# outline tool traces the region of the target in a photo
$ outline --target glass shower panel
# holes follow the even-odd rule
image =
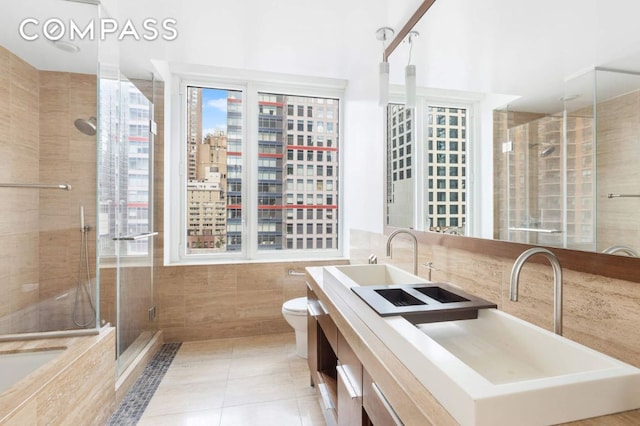
[[[20,338],[13,334],[59,332],[64,335],[97,334],[96,318],[98,281],[96,277],[95,235],[96,127],[97,60],[101,49],[100,41],[87,39],[71,61],[67,57],[68,53],[49,51],[45,45],[35,46],[19,45],[0,47],[0,63],[4,64],[0,76],[0,225],[0,334],[6,339]],[[66,18],[96,19],[97,7],[70,3],[64,9]],[[39,52],[37,65],[29,53]]]
[[[120,142],[114,163],[116,169],[115,208],[115,250],[117,269],[117,334],[118,368],[121,373],[148,342],[156,331],[155,308],[153,297],[153,262],[152,185],[153,137],[150,127],[153,105],[135,84],[123,78],[120,84]]]
[[[594,241],[595,220],[594,203],[594,181],[593,118],[589,111],[574,111],[571,116],[566,110],[559,116],[544,116],[509,129],[509,135],[512,145],[508,163],[509,207],[509,240],[522,243],[590,250]]]
[[[512,145],[509,157],[509,222],[510,240],[525,243],[557,246],[562,244],[563,234],[563,201],[564,193],[561,182],[563,161],[562,156],[563,122],[562,117],[546,116],[509,129],[509,134]]]
[[[135,84],[116,73],[102,76],[100,83],[101,95],[100,122],[101,130],[99,184],[99,240],[100,258],[102,263],[101,278],[104,311],[102,319],[117,327],[117,356],[119,373],[125,369],[156,332],[155,309],[153,294],[152,172],[153,156],[153,136],[150,130],[150,120],[154,106]]]
[[[595,222],[596,216],[594,207],[595,197],[595,163],[594,140],[592,108],[588,107],[585,111],[573,112],[571,116],[567,115],[565,122],[566,149],[567,153],[566,158],[566,239],[563,246],[571,249],[588,250],[595,250]]]

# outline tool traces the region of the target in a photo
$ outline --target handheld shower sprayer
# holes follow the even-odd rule
[[[73,321],[77,327],[87,327],[94,323],[96,311],[93,301],[91,286],[92,279],[90,270],[88,233],[91,227],[85,223],[85,213],[84,206],[80,205],[81,242],[76,292],[72,316]],[[80,311],[83,303],[88,304],[89,318],[83,321],[79,318],[82,316]]]

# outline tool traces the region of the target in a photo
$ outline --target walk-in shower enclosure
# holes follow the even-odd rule
[[[153,135],[151,131],[153,79],[130,81],[122,75],[117,39],[76,40],[78,53],[63,51],[45,39],[28,42],[17,39],[0,48],[0,266],[0,339],[9,340],[61,334],[96,333],[106,323],[117,327],[119,372],[123,370],[156,331],[156,314],[153,296],[153,204],[152,195]],[[110,16],[102,5],[60,1],[60,13],[82,25]],[[14,20],[24,19],[16,9]]]

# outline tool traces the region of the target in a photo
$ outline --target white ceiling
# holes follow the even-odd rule
[[[426,87],[523,96],[520,108],[552,112],[561,108],[560,97],[581,89],[566,88],[568,81],[597,66],[640,71],[640,35],[635,22],[640,14],[640,0],[437,0],[416,28],[421,34],[414,44],[411,62],[417,65],[418,85]],[[153,60],[346,79],[353,85],[376,81],[382,46],[375,36],[377,27],[392,26],[397,32],[422,0],[182,0],[103,0],[105,7],[120,22],[130,19],[139,26],[144,18],[176,18],[179,35],[176,41],[126,41],[118,44],[123,71],[135,76],[150,75]],[[98,16],[96,6],[59,0],[23,0],[0,4],[0,43],[40,69],[96,73],[97,43],[83,43],[80,55],[61,52],[44,40],[29,42],[21,40],[17,31],[19,23],[28,16],[43,20],[52,17],[85,22]],[[409,46],[401,44],[391,57],[391,83],[402,84]]]

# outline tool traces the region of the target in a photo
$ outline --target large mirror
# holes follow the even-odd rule
[[[638,141],[640,134],[640,75],[621,71],[597,69],[567,82],[564,96],[559,99],[560,105],[550,104],[547,111],[527,107],[525,99],[522,106],[512,105],[494,112],[494,187],[495,211],[494,232],[495,238],[511,241],[582,250],[637,256],[640,250],[639,228],[635,209],[640,206],[640,186],[636,170],[640,152]]]
[[[617,29],[638,6],[628,1],[617,12],[604,13],[598,4],[586,5],[574,4],[549,16],[532,5],[529,10],[515,11],[507,1],[489,14],[471,2],[464,1],[460,4],[436,3],[414,28],[421,34],[412,54],[418,70],[418,105],[413,112],[410,135],[405,134],[413,139],[408,159],[406,145],[401,147],[400,118],[404,96],[398,96],[387,109],[387,169],[385,211],[386,225],[619,255],[636,256],[640,253],[640,220],[635,213],[640,204],[640,182],[636,166],[640,157],[640,57],[636,46]],[[451,152],[448,115],[440,112],[455,107],[466,108],[465,136],[458,128],[457,152]],[[537,27],[546,29],[537,35],[512,25],[508,37],[496,30],[500,21],[516,26],[512,14],[521,16],[523,22],[537,18]],[[472,37],[444,37],[437,31],[455,15],[461,24],[467,23]],[[442,97],[435,99],[426,92],[427,87],[436,90],[468,94],[469,103],[461,105],[458,96],[451,105]],[[391,83],[403,90],[403,78],[392,71],[406,65],[406,55],[400,51],[391,61]],[[502,96],[509,100],[499,104],[482,99],[471,100],[479,93],[488,96]],[[579,25],[570,19],[572,6],[580,7],[582,19]],[[484,16],[483,27],[476,26],[468,16]],[[473,150],[493,150],[480,158]],[[452,199],[465,202],[452,207]],[[443,48],[431,41],[441,40]],[[451,168],[460,176],[450,176]]]

